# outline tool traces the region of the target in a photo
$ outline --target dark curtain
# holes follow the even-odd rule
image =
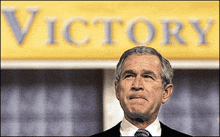
[[[46,136],[88,136],[95,133],[103,131],[102,108],[102,70],[1,70],[1,135],[4,136]]]

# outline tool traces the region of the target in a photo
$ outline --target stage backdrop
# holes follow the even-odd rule
[[[118,59],[123,52],[128,49],[138,45],[154,47],[168,59],[211,59],[213,60],[218,59],[219,53],[219,1],[168,1],[149,1],[140,1],[136,2],[132,1],[54,1],[3,1],[1,4],[1,59]]]

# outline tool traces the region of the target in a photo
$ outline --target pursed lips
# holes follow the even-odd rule
[[[130,95],[129,97],[130,101],[132,99],[143,99],[147,100],[144,96],[136,95]]]

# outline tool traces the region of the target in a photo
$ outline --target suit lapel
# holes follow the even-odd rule
[[[105,136],[110,137],[120,137],[120,126],[121,122],[120,121],[117,125],[106,131],[104,132],[106,133]]]
[[[168,132],[169,128],[162,123],[160,121],[161,128],[162,130],[161,137],[167,137],[168,136]]]
[[[115,136],[121,137],[120,136],[120,126],[121,122],[119,122],[113,129],[113,130],[115,134]]]

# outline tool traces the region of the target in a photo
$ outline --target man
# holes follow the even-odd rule
[[[173,71],[169,62],[169,61],[162,57],[155,49],[148,47],[141,46],[126,50],[121,57],[117,66],[115,75],[116,77],[115,87],[116,95],[124,112],[124,117],[122,121],[112,128],[108,130],[98,134],[94,135],[94,137],[104,137],[109,136],[113,137],[120,136],[145,136],[149,137],[153,136],[170,137],[188,137],[189,135],[184,134],[168,127],[159,121],[158,116],[159,110],[161,105],[167,102],[171,95],[173,90],[172,79],[173,75]]]

